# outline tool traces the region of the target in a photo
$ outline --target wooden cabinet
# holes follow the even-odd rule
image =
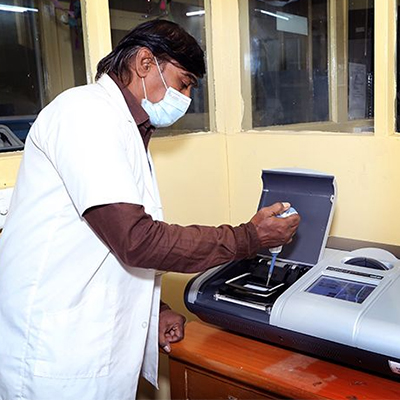
[[[190,322],[187,326],[184,340],[173,345],[170,360],[171,399],[188,399],[192,400],[221,399],[232,400],[279,399],[380,400],[400,400],[400,383],[304,355],[241,336],[198,322]]]
[[[202,400],[221,399],[234,400],[241,399],[246,400],[263,399],[278,399],[279,397],[267,393],[250,387],[239,382],[235,382],[226,377],[220,376],[212,372],[208,372],[180,362],[170,359],[170,365],[171,387],[171,395],[172,399],[181,399]]]

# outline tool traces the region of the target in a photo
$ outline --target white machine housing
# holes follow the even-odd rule
[[[367,248],[349,252],[337,251],[323,259],[296,282],[279,296],[272,307],[270,319],[271,325],[377,353],[391,357],[400,358],[400,261],[390,253],[384,250],[373,248]],[[383,264],[387,269],[379,270],[353,265],[350,261],[361,257],[376,260]],[[326,283],[333,283],[330,287],[326,285],[318,290],[318,282],[323,282],[324,278]],[[357,293],[361,293],[361,298],[357,298]]]

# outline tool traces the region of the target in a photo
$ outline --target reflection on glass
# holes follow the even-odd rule
[[[0,52],[1,56],[0,69],[0,124],[7,126],[20,140],[24,141],[29,128],[39,111],[58,94],[69,87],[84,84],[86,80],[84,62],[80,8],[80,1],[69,2],[45,0],[27,0],[23,1],[11,0],[2,0],[0,6]]]
[[[305,291],[324,296],[356,303],[362,304],[365,300],[373,291],[376,287],[376,285],[365,283],[346,280],[333,277],[321,276]]]
[[[374,32],[374,16],[373,1],[349,0],[348,22],[348,80],[349,84],[348,91],[349,100],[348,107],[349,120],[373,118],[374,113],[373,79],[374,73],[374,48],[373,44]]]
[[[137,0],[133,1],[129,0],[109,0],[112,40],[113,47],[133,28],[143,22],[154,19],[166,19],[179,24],[193,36],[194,36],[204,51],[206,46],[205,33],[205,23],[204,0],[193,0],[189,1],[183,0]],[[157,129],[165,134],[171,131],[186,131],[209,130],[208,103],[207,81],[206,77],[199,81],[199,87],[193,89],[191,95],[192,101],[187,114],[171,127],[163,129]]]
[[[325,121],[329,119],[327,53],[327,9],[325,0],[299,1],[272,1],[250,0],[251,73],[252,77],[253,107],[253,127],[289,124],[304,122]]]
[[[0,40],[0,47],[2,55],[0,66],[0,116],[9,116],[35,114],[40,110],[44,103],[43,67],[41,61],[41,53],[38,44],[38,9],[34,7],[26,8],[24,12],[19,12],[10,5],[6,8],[0,8],[0,29],[2,33]]]
[[[318,126],[330,130],[353,131],[371,130],[373,123],[365,120],[373,118],[373,55],[374,17],[373,0],[339,0],[332,2],[325,0],[249,0],[249,44],[251,83],[252,126],[257,127],[320,122]]]

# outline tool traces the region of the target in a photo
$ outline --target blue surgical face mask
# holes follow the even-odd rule
[[[159,102],[155,103],[150,102],[147,98],[147,96],[144,79],[142,77],[142,81],[145,97],[141,103],[142,106],[149,116],[151,124],[157,127],[168,127],[174,123],[185,114],[191,102],[191,98],[184,95],[175,89],[167,86],[156,58],[155,61],[163,83],[166,89],[166,92],[163,98]]]

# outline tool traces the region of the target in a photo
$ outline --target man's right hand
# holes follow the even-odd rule
[[[297,213],[286,218],[277,218],[277,216],[285,211],[290,207],[290,203],[276,203],[271,206],[260,209],[253,217],[250,221],[255,227],[261,243],[261,248],[270,248],[279,246],[284,244],[290,242],[297,229],[300,222],[300,217]]]

